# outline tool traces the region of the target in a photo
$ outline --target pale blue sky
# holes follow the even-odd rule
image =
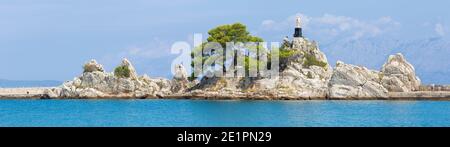
[[[127,57],[134,63],[139,73],[154,76],[170,76],[170,63],[177,55],[169,54],[170,45],[176,41],[189,41],[193,33],[206,33],[208,29],[221,24],[240,22],[246,24],[251,32],[262,37],[267,41],[280,41],[286,35],[291,36],[292,32],[291,24],[293,16],[300,15],[306,17],[305,32],[308,38],[318,41],[332,63],[341,58],[346,62],[368,66],[377,69],[387,57],[383,51],[372,60],[345,53],[355,48],[354,44],[348,45],[348,42],[367,42],[359,46],[365,50],[378,50],[373,44],[381,43],[380,51],[393,48],[398,46],[400,52],[405,51],[406,56],[421,67],[428,67],[420,73],[431,73],[435,72],[450,73],[448,69],[427,68],[431,66],[436,66],[437,60],[429,63],[423,60],[414,61],[417,56],[407,53],[415,50],[403,50],[398,42],[391,45],[384,42],[391,40],[410,41],[434,38],[447,38],[450,26],[450,1],[446,0],[339,0],[311,0],[259,1],[225,0],[221,1],[189,0],[153,1],[148,0],[0,0],[0,67],[0,79],[29,80],[69,80],[81,73],[81,64],[94,57],[110,71],[115,65],[119,64],[122,57]],[[443,45],[435,53],[440,54],[449,53],[448,43],[445,39]],[[439,61],[449,65],[449,61],[439,57]],[[344,45],[335,46],[339,43]]]

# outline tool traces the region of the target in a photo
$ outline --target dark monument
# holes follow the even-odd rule
[[[297,17],[296,21],[296,25],[295,30],[294,37],[303,37],[302,32],[301,21],[300,17]]]

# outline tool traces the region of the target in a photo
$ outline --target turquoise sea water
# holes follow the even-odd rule
[[[450,126],[450,102],[444,101],[220,101],[198,100],[0,100],[0,126],[179,126],[183,127],[190,126],[236,126],[247,127],[251,126],[262,127],[268,126],[277,127],[304,126],[446,126]]]

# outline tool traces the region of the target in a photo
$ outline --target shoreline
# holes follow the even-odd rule
[[[424,100],[435,101],[450,101],[450,91],[426,91],[404,92],[389,92],[387,97],[362,97],[344,98],[322,97],[299,97],[283,95],[259,96],[252,95],[251,93],[243,93],[237,96],[236,95],[232,96],[228,94],[219,95],[199,94],[195,94],[188,92],[184,94],[177,94],[158,96],[152,96],[138,97],[130,95],[108,95],[101,97],[91,97],[55,98],[50,98],[45,92],[46,89],[50,89],[55,87],[31,87],[29,88],[0,88],[0,100],[9,99],[178,99],[201,100],[325,100],[323,101],[330,100],[389,100],[396,101],[401,100],[416,101],[416,100],[420,101]]]

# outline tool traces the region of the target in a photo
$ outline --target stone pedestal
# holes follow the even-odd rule
[[[302,32],[302,28],[295,28],[294,38],[295,37],[303,37]]]

